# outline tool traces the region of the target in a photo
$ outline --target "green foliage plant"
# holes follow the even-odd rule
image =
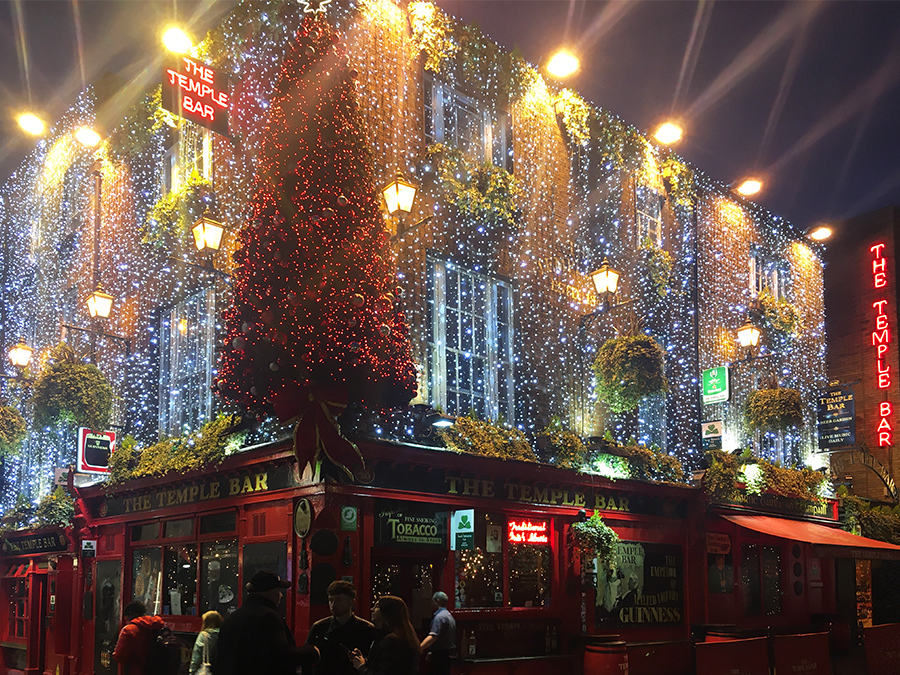
[[[690,166],[678,159],[673,155],[669,155],[660,162],[660,170],[668,191],[669,198],[672,203],[685,208],[691,208],[693,204],[693,196],[695,192],[695,188],[693,171]]]
[[[777,299],[767,290],[763,290],[758,294],[758,299],[763,327],[777,340],[784,340],[797,334],[801,328],[800,313],[792,303],[783,298]]]
[[[191,434],[176,438],[165,438],[149,446],[140,448],[132,437],[126,437],[110,458],[110,472],[107,485],[117,485],[133,479],[150,476],[162,476],[172,472],[182,473],[218,465],[225,457],[231,440],[231,431],[236,421],[231,415],[220,415]]]
[[[0,408],[0,457],[5,457],[18,454],[19,448],[27,433],[26,423],[23,417],[16,408],[8,405],[2,405]]]
[[[159,247],[168,247],[172,240],[178,240],[189,232],[195,221],[202,213],[200,206],[200,198],[206,193],[212,191],[212,184],[194,169],[176,190],[172,190],[162,197],[150,208],[142,228],[142,242]]]
[[[645,238],[639,249],[639,264],[640,276],[646,281],[654,296],[660,299],[665,298],[670,288],[674,264],[673,256],[667,251],[658,246],[649,238]]]
[[[458,452],[497,458],[503,460],[515,460],[537,462],[537,457],[523,432],[517,429],[507,427],[499,423],[479,420],[471,416],[458,417],[454,426],[439,430],[439,435],[449,449]]]
[[[803,425],[802,397],[798,390],[790,388],[760,389],[751,393],[747,401],[745,409],[745,421],[752,430],[769,431],[784,431],[792,427]]]
[[[894,544],[900,546],[900,507],[883,507],[873,506],[870,502],[848,493],[843,485],[839,491],[840,500],[844,515],[843,528],[865,537]]]
[[[151,152],[155,138],[160,131],[167,126],[167,117],[172,115],[161,108],[161,87],[157,86],[137,102],[125,115],[124,119],[111,133],[108,140],[107,154],[113,162],[120,164],[131,159],[143,157]]]
[[[112,406],[112,389],[107,379],[95,365],[81,362],[69,345],[61,344],[53,349],[50,361],[38,377],[34,385],[32,401],[35,426],[41,428],[48,426],[58,428],[63,425],[101,430],[107,427]]]
[[[619,537],[614,530],[603,521],[596,509],[591,517],[583,521],[573,523],[570,528],[573,547],[579,550],[587,559],[598,558],[598,568],[607,567],[611,564],[617,552]]]
[[[630,444],[618,448],[619,454],[627,459],[629,465],[632,479],[659,482],[684,483],[684,470],[680,460],[655,448],[650,448],[636,444]]]
[[[565,428],[559,418],[554,418],[543,433],[547,438],[553,456],[552,463],[562,468],[577,470],[581,470],[587,461],[588,451],[581,438],[573,432]]]
[[[590,139],[590,129],[589,122],[591,115],[591,108],[581,96],[569,89],[563,89],[557,96],[558,108],[565,128],[571,139],[578,143],[584,143]]]
[[[454,23],[451,18],[438,9],[433,3],[418,1],[410,4],[408,9],[412,36],[412,42],[416,51],[425,53],[425,69],[439,74],[444,68],[446,63],[456,55],[459,46],[453,38]]]
[[[823,483],[826,479],[822,474],[808,467],[797,469],[782,466],[764,459],[757,459],[751,456],[738,456],[718,450],[707,452],[709,466],[703,480],[703,489],[716,501],[734,501],[741,489],[750,494],[771,494],[808,501],[818,501]]]
[[[663,348],[649,335],[639,334],[619,336],[606,341],[599,350],[593,365],[597,378],[596,386],[599,398],[607,403],[611,411],[618,413],[634,410],[645,397],[664,393],[669,389],[664,371],[665,361]]]
[[[734,501],[738,494],[738,478],[741,468],[740,458],[732,454],[717,450],[711,450],[706,455],[709,465],[702,482],[704,489],[710,497],[716,501]]]
[[[55,490],[45,495],[40,501],[36,507],[22,494],[18,495],[14,508],[3,516],[0,532],[5,532],[17,530],[37,530],[52,527],[65,527],[71,525],[74,514],[74,501],[72,497],[62,486],[58,486]]]

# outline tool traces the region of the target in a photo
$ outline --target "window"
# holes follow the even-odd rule
[[[287,544],[283,541],[246,544],[243,548],[242,572],[244,585],[259,571],[264,570],[275,571],[283,579],[287,579]],[[282,601],[276,610],[281,614],[282,618],[286,618],[287,601]]]
[[[772,295],[777,300],[786,300],[790,277],[787,266],[767,259],[759,248],[752,248],[750,255],[750,262],[749,266],[750,280],[749,286],[752,298],[756,298],[761,293],[765,291]]]
[[[216,327],[216,307],[214,286],[202,290],[175,306],[162,321],[161,331],[160,396],[160,432],[168,436],[177,436],[195,430],[213,417],[212,381],[215,364],[214,346]]]
[[[200,535],[228,532],[234,532],[236,529],[236,520],[237,516],[236,511],[228,511],[224,512],[201,516],[200,521]]]
[[[162,614],[162,551],[159,547],[135,549],[132,553],[132,579],[131,601],[138,601],[143,603],[150,614]]]
[[[197,544],[185,544],[165,547],[164,576],[164,583],[162,597],[162,614],[185,615],[197,615]]]
[[[456,606],[462,608],[509,607],[531,607],[548,606],[550,602],[551,567],[552,549],[550,543],[551,522],[543,520],[476,513],[473,548],[455,551]]]
[[[474,99],[463,94],[446,83],[436,79],[429,73],[425,73],[424,113],[427,143],[442,143],[458,148],[471,162],[480,163],[488,161],[511,172],[513,168],[511,117],[508,112],[499,112],[493,120]]]
[[[8,605],[7,622],[8,638],[26,638],[26,631],[28,620],[27,602],[28,598],[28,579],[15,579],[3,581],[7,586]]]
[[[204,543],[201,546],[200,592],[200,605],[199,614],[214,610],[225,616],[235,611],[239,605],[238,560],[238,541],[234,539]]]
[[[429,352],[428,373],[429,402],[454,416],[464,415],[472,411],[481,418],[502,419],[512,423],[514,419],[513,372],[513,313],[511,288],[509,284],[459,267],[449,262],[429,260],[427,274],[427,311]]]
[[[779,548],[774,546],[762,546],[755,544],[744,544],[741,548],[741,588],[745,615],[771,615],[780,614],[782,610],[781,553]]]
[[[643,186],[636,186],[635,191],[635,215],[638,238],[638,245],[642,245],[648,240],[656,246],[662,246],[661,196],[657,191]]]
[[[212,132],[208,129],[187,125],[177,132],[177,137],[167,145],[163,158],[161,178],[161,189],[163,196],[171,191],[179,189],[182,181],[195,170],[203,178],[212,180],[213,156]]]

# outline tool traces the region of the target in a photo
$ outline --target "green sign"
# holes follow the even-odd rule
[[[720,366],[720,367],[704,370],[702,374],[702,400],[704,404],[709,404],[725,402],[729,400],[730,395],[729,371],[727,366]]]
[[[341,531],[356,531],[358,522],[358,511],[356,507],[350,506],[342,506],[340,511],[341,519]]]

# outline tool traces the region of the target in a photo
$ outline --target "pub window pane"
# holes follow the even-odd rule
[[[163,600],[162,614],[185,615],[196,615],[197,585],[197,548],[195,544],[176,546],[168,546],[165,550],[165,562],[164,566],[165,588]]]
[[[227,512],[210,514],[200,517],[200,535],[227,532],[232,532],[236,530],[236,511],[229,511]]]
[[[239,605],[238,552],[238,544],[236,539],[203,543],[201,549],[200,605],[198,613],[214,610],[225,616],[236,610]]]
[[[145,541],[150,541],[159,538],[160,528],[160,524],[157,522],[134,526],[132,530],[131,542]]]
[[[132,552],[132,587],[131,600],[143,602],[149,614],[160,614],[163,606],[161,589],[162,581],[162,552],[160,547],[136,549]]]
[[[167,538],[176,538],[193,536],[193,518],[179,520],[169,521],[165,523],[165,532],[164,536]]]
[[[245,544],[243,554],[243,582],[246,584],[256,572],[263,570],[275,571],[283,579],[287,579],[287,544],[283,542],[273,542]],[[286,618],[286,609],[288,602],[285,600],[279,604],[277,611],[281,614],[282,618]]]
[[[780,548],[765,545],[762,549],[762,588],[763,610],[766,615],[780,614],[782,610],[781,558]]]
[[[455,555],[455,581],[456,607],[467,608],[499,607],[503,605],[503,566],[502,541],[505,517],[475,513],[474,550],[456,550]]]
[[[517,531],[517,536],[537,535],[539,539],[547,538],[547,543],[513,543],[510,538],[509,551],[509,604],[514,607],[528,607],[549,606],[550,602],[551,547],[549,541],[550,524],[546,521],[532,521],[524,519],[511,519],[508,529],[511,538]],[[525,526],[513,531],[514,525]]]
[[[741,550],[741,586],[744,614],[749,615],[760,615],[761,609],[760,566],[759,547],[755,544],[743,544]]]

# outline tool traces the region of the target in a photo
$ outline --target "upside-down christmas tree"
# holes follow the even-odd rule
[[[349,67],[333,29],[319,13],[306,17],[283,62],[255,179],[251,215],[240,232],[233,276],[233,300],[224,317],[227,331],[216,387],[221,395],[249,413],[260,415],[275,413],[281,421],[297,420],[294,438],[301,469],[306,461],[328,460],[352,478],[366,467],[360,452],[341,433],[337,419],[348,399],[371,408],[404,407],[415,394],[416,380],[405,317],[398,307],[395,264],[379,207],[372,174],[372,159],[355,90],[355,71]]]

